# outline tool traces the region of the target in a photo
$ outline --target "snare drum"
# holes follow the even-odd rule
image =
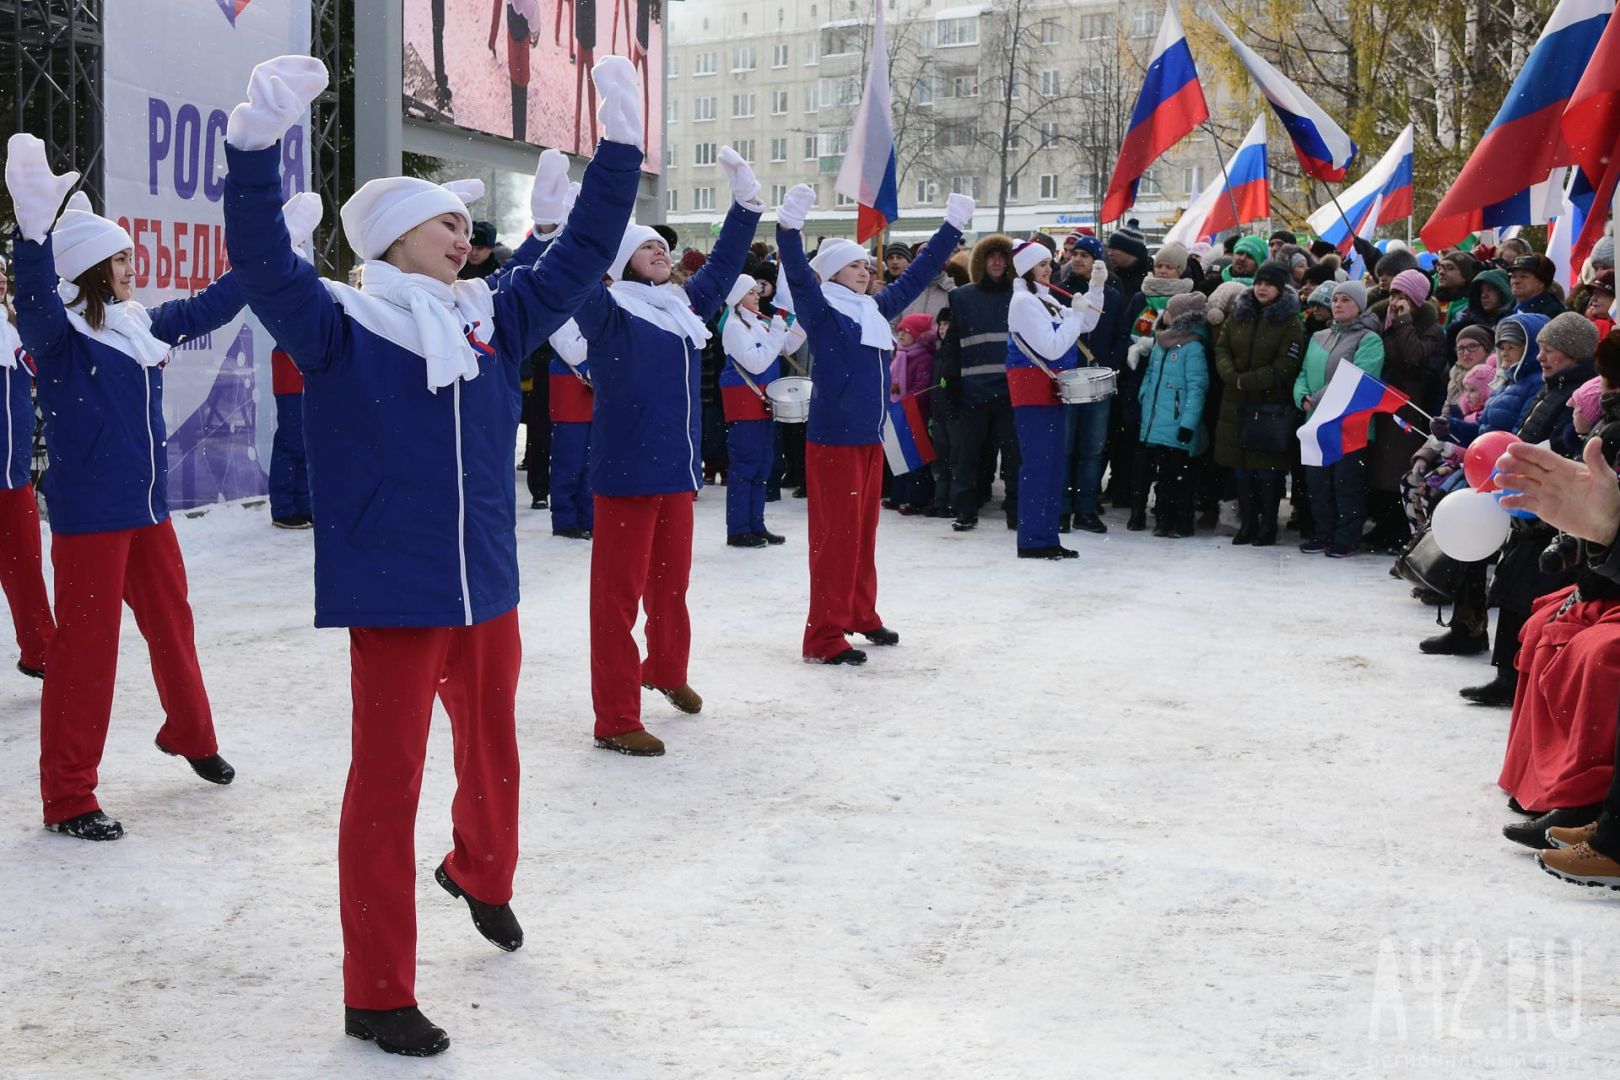
[[[1058,374],[1057,385],[1060,401],[1069,404],[1085,404],[1104,400],[1116,394],[1117,372],[1101,367],[1086,367],[1062,371]]]
[[[809,415],[812,389],[812,379],[799,376],[786,376],[772,381],[766,386],[765,391],[775,420],[784,423],[806,423]]]

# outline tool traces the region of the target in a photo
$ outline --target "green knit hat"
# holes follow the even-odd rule
[[[1245,253],[1258,263],[1263,262],[1268,258],[1269,252],[1267,241],[1257,236],[1249,235],[1238,240],[1234,248],[1234,253]]]

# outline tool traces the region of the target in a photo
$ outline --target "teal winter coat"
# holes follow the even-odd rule
[[[1202,453],[1210,441],[1203,417],[1210,380],[1207,326],[1202,314],[1182,318],[1170,329],[1160,329],[1144,372],[1139,393],[1141,412],[1139,439],[1144,444],[1183,450],[1192,455]],[[1182,429],[1189,429],[1194,433],[1190,441],[1182,442]],[[1167,346],[1166,339],[1176,343]]]

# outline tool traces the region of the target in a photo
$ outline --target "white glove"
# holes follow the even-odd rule
[[[226,134],[227,143],[240,150],[262,150],[275,144],[303,115],[310,105],[328,86],[329,76],[324,64],[315,58],[299,55],[285,55],[255,65],[247,89],[247,100],[234,108],[229,117]]]
[[[541,154],[536,169],[531,190],[530,206],[532,219],[537,228],[543,225],[555,225],[564,221],[570,205],[568,163],[567,156],[559,150],[549,149]]]
[[[53,174],[47,159],[44,142],[28,133],[16,133],[8,140],[5,182],[13,201],[15,218],[23,238],[41,244],[50,232],[56,220],[64,198],[79,180],[80,174],[74,170],[60,175]]]
[[[724,146],[719,150],[718,163],[726,178],[735,201],[751,208],[763,208],[757,198],[762,187],[750,167],[732,147]]]
[[[810,209],[814,207],[816,202],[816,192],[809,184],[799,184],[788,190],[777,210],[777,221],[780,228],[795,231],[801,229]]]
[[[1109,274],[1105,260],[1096,258],[1089,278],[1091,290],[1099,295],[1099,307],[1102,292],[1106,286]]]
[[[1136,371],[1144,358],[1151,349],[1142,342],[1138,342],[1131,346],[1127,354],[1126,362],[1131,371]]]
[[[604,139],[644,149],[644,130],[640,106],[640,95],[634,67],[626,57],[610,56],[595,64],[591,74],[599,99],[597,117]]]
[[[304,192],[295,195],[283,205],[282,211],[293,250],[302,255],[304,246],[308,242],[323,219],[324,209],[320,196],[313,192]]]
[[[975,208],[975,202],[971,197],[960,194],[952,194],[948,196],[944,215],[946,222],[961,230],[966,228],[972,220]]]

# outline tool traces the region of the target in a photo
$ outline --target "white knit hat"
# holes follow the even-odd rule
[[[54,227],[52,237],[55,266],[59,277],[71,281],[101,262],[123,251],[134,248],[130,234],[115,223],[94,213],[87,196],[80,190],[74,193]]]
[[[824,283],[830,282],[836,274],[848,265],[859,262],[864,264],[870,256],[863,246],[847,239],[836,238],[823,241],[815,258],[811,260],[811,266]]]
[[[608,271],[609,276],[615,281],[623,280],[625,269],[635,251],[645,243],[651,241],[658,242],[668,254],[668,244],[664,237],[651,227],[632,223],[627,227],[614,260]]]
[[[394,177],[369,181],[343,204],[340,215],[345,237],[352,250],[364,260],[380,259],[393,243],[412,229],[445,213],[454,213],[466,218],[471,229],[471,218],[466,205],[483,198],[484,182],[476,179],[457,180],[441,185],[417,178]]]
[[[1051,254],[1044,245],[1034,240],[1026,240],[1013,247],[1012,260],[1015,274],[1021,277],[1040,263],[1051,258]]]
[[[747,274],[740,274],[736,280],[727,296],[726,305],[730,307],[736,305],[750,292],[757,287],[758,283],[756,279]]]

